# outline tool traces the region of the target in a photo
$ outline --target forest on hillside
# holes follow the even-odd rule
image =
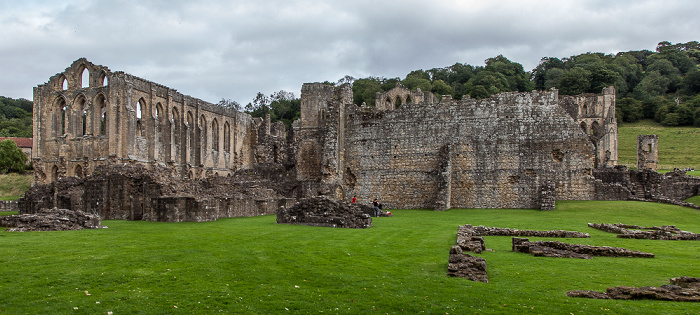
[[[558,89],[561,95],[575,95],[583,93],[600,93],[603,87],[614,85],[617,93],[617,122],[634,122],[644,119],[652,119],[666,126],[700,126],[700,43],[696,41],[675,44],[666,41],[658,43],[655,51],[643,50],[622,52],[615,54],[593,53],[589,52],[565,58],[543,57],[537,67],[526,73],[522,65],[501,55],[487,59],[484,65],[475,66],[459,63],[440,68],[412,70],[403,78],[397,77],[393,78],[377,77],[357,78],[346,76],[335,82],[324,82],[331,85],[352,84],[354,104],[374,107],[376,93],[387,91],[399,84],[411,90],[429,91],[438,96],[449,95],[458,100],[467,95],[472,98],[482,99],[501,92]],[[299,118],[301,102],[292,92],[279,91],[268,95],[258,92],[254,99],[245,106],[224,97],[218,104],[246,112],[255,117],[263,117],[269,113],[273,121],[282,121],[289,127],[294,120]],[[0,97],[0,136],[30,137],[32,132],[32,101]]]
[[[14,99],[0,96],[0,137],[32,137],[32,112],[33,102],[25,99]]]

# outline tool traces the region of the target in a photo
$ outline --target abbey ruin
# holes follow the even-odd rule
[[[378,197],[388,208],[521,208],[554,209],[555,200],[632,200],[678,201],[698,194],[699,181],[684,175],[666,176],[648,170],[632,171],[617,165],[617,128],[614,87],[604,88],[602,93],[560,97],[557,90],[501,93],[482,100],[466,98],[458,100],[400,86],[377,96],[376,108],[354,105],[351,85],[303,84],[301,98],[301,116],[288,131],[281,122],[275,123],[184,95],[170,88],[81,59],[34,89],[34,135],[33,160],[37,188],[20,202],[20,211],[31,212],[41,207],[70,207],[100,213],[105,220],[111,218],[176,221],[213,219],[230,216],[269,214],[280,205],[288,205],[301,198],[321,195],[347,201],[354,195],[365,204]],[[130,166],[129,175],[120,174],[116,167]]]

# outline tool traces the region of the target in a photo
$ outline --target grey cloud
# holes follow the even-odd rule
[[[118,1],[78,0],[61,2],[47,1],[0,3],[0,70],[5,74],[0,80],[0,95],[30,98],[32,87],[42,83],[80,57],[174,88],[183,93],[214,102],[224,97],[248,104],[258,91],[268,94],[281,89],[290,90],[298,96],[302,82],[336,80],[347,74],[357,77],[375,76],[402,77],[412,70],[448,66],[458,62],[482,66],[484,59],[501,54],[531,70],[544,56],[565,57],[589,51],[609,53],[631,50],[654,49],[658,41],[682,42],[700,39],[699,8],[691,1],[674,0],[660,1],[417,1],[266,1]]]

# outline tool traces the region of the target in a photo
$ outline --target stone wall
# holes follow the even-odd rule
[[[47,83],[37,86],[34,90],[34,139],[33,158],[36,183],[47,183],[69,176],[84,177],[100,165],[137,162],[149,167],[153,165],[168,166],[174,169],[173,178],[200,178],[217,175],[224,176],[241,169],[251,168],[257,163],[275,162],[282,164],[286,162],[288,146],[278,130],[271,135],[268,121],[267,133],[258,138],[258,126],[264,121],[252,119],[250,115],[181,94],[175,90],[122,72],[114,72],[104,66],[96,65],[81,57],[64,71],[51,77]]]
[[[608,167],[595,169],[593,173],[596,179],[596,187],[595,200],[635,200],[666,203],[673,204],[700,209],[697,205],[682,201],[700,194],[700,178],[687,175],[682,171],[678,171],[662,174],[648,169],[638,170],[630,170],[625,166],[617,166],[613,168]]]
[[[16,201],[4,201],[0,200],[0,211],[4,212],[13,211],[18,211],[18,202]]]
[[[648,170],[657,171],[658,165],[658,135],[638,135],[637,142],[637,170]]]
[[[359,107],[338,101],[325,103],[328,124],[312,130],[318,133],[325,159],[320,165],[313,161],[307,161],[309,168],[323,170],[323,175],[306,177],[327,182],[337,176],[344,196],[355,195],[365,200],[378,198],[391,208],[541,208],[540,195],[542,186],[549,181],[555,184],[556,200],[591,200],[594,190],[594,182],[590,172],[594,166],[594,149],[588,137],[558,103],[557,91],[526,93],[502,93],[489,99],[454,101],[446,98],[438,104],[406,104],[399,109],[384,111]],[[317,94],[336,92],[329,88],[322,91],[309,86],[303,91],[312,90]]]
[[[39,184],[31,188],[19,202],[20,214],[34,214],[45,208],[57,207],[99,214],[102,219],[142,220],[175,222],[186,221],[212,221],[220,218],[274,214],[277,208],[291,205],[295,202],[299,187],[293,177],[285,173],[284,168],[269,166],[241,171],[231,176],[206,178],[195,180],[179,180],[171,177],[169,168],[156,167],[149,169],[142,165],[135,163],[124,165],[110,165],[98,166],[95,172],[84,179],[73,177],[66,178],[46,184]]]
[[[559,103],[576,122],[582,130],[589,138],[595,149],[595,163],[596,167],[609,166],[613,166],[617,164],[618,158],[618,130],[616,118],[615,91],[614,87],[610,86],[602,89],[602,94],[592,94],[588,93],[574,96],[565,96],[561,98]]]

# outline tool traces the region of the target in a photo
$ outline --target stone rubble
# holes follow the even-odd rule
[[[448,276],[466,278],[473,281],[488,283],[486,262],[484,258],[470,255],[468,254],[464,254],[460,246],[452,246],[450,250],[448,269]]]
[[[38,213],[32,214],[22,214],[0,217],[0,226],[11,227],[6,231],[15,232],[38,231],[57,231],[76,230],[101,228],[101,220],[99,215],[65,209],[52,208],[50,209],[41,209]]]
[[[670,278],[671,285],[663,285],[660,287],[653,287],[649,286],[641,287],[634,287],[622,286],[607,288],[606,292],[583,290],[576,290],[567,292],[567,296],[597,299],[609,299],[632,300],[648,299],[670,301],[700,302],[700,278],[686,277]]]
[[[530,241],[526,238],[512,238],[512,250],[515,252],[528,253],[538,257],[559,257],[574,258],[591,259],[591,256],[618,257],[627,257],[654,258],[654,254],[616,247],[583,245],[581,244],[572,244],[555,241]]]
[[[682,231],[674,226],[659,226],[646,227],[634,225],[630,225],[619,223],[615,224],[597,223],[588,223],[588,226],[606,232],[618,234],[617,238],[643,239],[660,240],[700,240],[700,234],[698,234],[686,231]]]
[[[367,228],[372,226],[372,219],[366,211],[373,211],[372,207],[365,205],[348,203],[332,200],[326,197],[321,196],[302,199],[297,203],[289,208],[283,207],[278,208],[276,213],[277,223],[298,224],[303,225],[346,228]]]

